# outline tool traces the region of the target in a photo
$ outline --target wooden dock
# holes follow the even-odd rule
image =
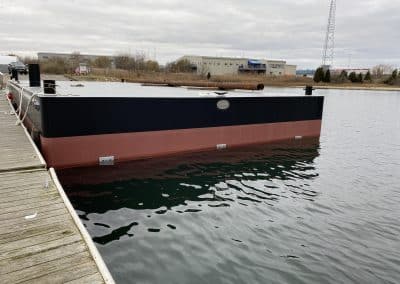
[[[3,93],[0,98],[0,283],[115,283],[87,232],[77,216],[57,179],[54,170],[47,171],[45,163],[39,152],[27,134],[25,128],[16,125],[17,118],[12,112],[8,102]]]

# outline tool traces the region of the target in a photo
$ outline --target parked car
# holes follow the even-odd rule
[[[24,74],[28,74],[28,69],[26,65],[24,63],[16,61],[17,62],[12,62],[9,64],[8,65],[8,72],[11,74],[14,69],[18,71],[18,73]]]

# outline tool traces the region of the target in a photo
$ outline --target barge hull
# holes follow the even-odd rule
[[[311,120],[270,123],[229,126],[170,130],[107,134],[50,138],[41,136],[41,147],[47,162],[51,167],[60,168],[67,168],[79,166],[87,166],[98,165],[100,157],[114,157],[114,162],[120,162],[164,156],[179,153],[228,148],[255,144],[259,144],[299,137],[320,137],[321,125],[321,119]]]

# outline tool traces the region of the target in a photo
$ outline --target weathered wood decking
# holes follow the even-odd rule
[[[0,172],[25,169],[44,168],[45,166],[44,161],[40,159],[40,154],[36,152],[26,135],[24,128],[16,126],[16,115],[11,111],[10,106],[4,95],[1,95],[0,100]]]
[[[53,171],[52,175],[46,170],[44,162],[40,155],[27,136],[23,127],[15,125],[16,119],[15,115],[10,114],[9,103],[2,94],[0,100],[0,283],[114,283],[108,271],[79,221],[57,180]]]

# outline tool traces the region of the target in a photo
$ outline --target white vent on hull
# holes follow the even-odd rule
[[[227,148],[227,144],[217,144],[216,147],[217,150],[222,150]]]
[[[105,156],[103,157],[99,157],[99,165],[102,166],[110,166],[114,165],[114,156]]]

